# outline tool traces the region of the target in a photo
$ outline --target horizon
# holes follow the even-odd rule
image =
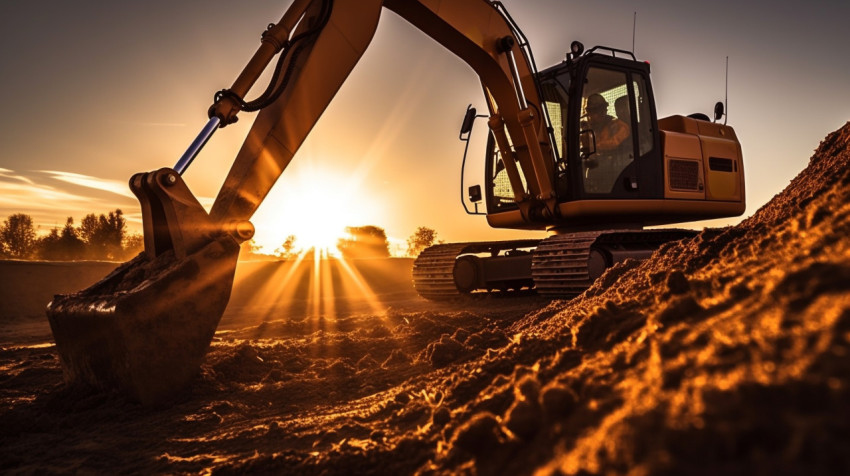
[[[0,131],[0,218],[21,212],[31,215],[44,234],[67,218],[123,209],[131,232],[140,232],[140,206],[125,183],[133,173],[173,165],[203,125],[213,92],[231,83],[257,47],[259,34],[268,22],[277,20],[290,2],[215,2],[203,11],[159,1],[138,5],[86,3],[71,5],[55,1],[48,4],[2,4],[0,56],[5,66],[0,91],[7,108]],[[627,2],[530,0],[503,2],[529,39],[540,70],[561,60],[571,40],[632,50],[633,32],[637,58],[650,61],[659,116],[706,111],[725,95],[725,57],[729,57],[727,118],[742,143],[747,181],[747,209],[743,217],[695,223],[698,227],[736,224],[762,206],[806,166],[811,153],[824,137],[850,119],[850,58],[832,54],[829,47],[850,43],[850,33],[840,25],[850,11],[847,2],[823,2],[814,7],[802,2],[779,2],[765,15],[764,9],[725,0],[708,11],[670,1],[651,2],[636,9]],[[254,217],[258,241],[270,252],[289,235],[300,237],[316,231],[315,242],[348,226],[376,225],[385,229],[391,243],[402,244],[420,225],[432,228],[446,241],[496,240],[543,235],[539,232],[490,229],[483,219],[467,217],[457,198],[462,145],[455,137],[467,103],[483,108],[483,96],[476,75],[465,64],[394,14],[384,12],[372,44]],[[204,207],[209,207],[253,119],[244,113],[240,122],[216,133],[184,177]],[[209,33],[209,24],[228,24],[226,41]],[[481,172],[471,165],[465,184],[480,183]],[[470,149],[470,160],[481,156],[481,136]],[[317,214],[332,206],[344,209],[325,215],[317,228]]]

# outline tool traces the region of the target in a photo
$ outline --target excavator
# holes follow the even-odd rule
[[[742,151],[733,128],[718,122],[723,115],[723,103],[716,105],[714,122],[704,114],[657,118],[648,64],[627,51],[598,46],[585,51],[581,43],[573,41],[563,63],[538,71],[527,39],[500,1],[483,0],[294,0],[280,20],[263,31],[260,46],[233,84],[215,95],[207,124],[174,167],[133,175],[129,186],[141,203],[145,251],[84,291],[55,297],[48,305],[47,313],[67,383],[119,390],[145,405],[169,403],[195,379],[230,295],[240,244],[254,236],[250,219],[371,42],[383,8],[391,10],[465,61],[479,75],[487,107],[485,116],[488,129],[483,183],[470,187],[468,199],[494,228],[548,231],[548,238],[494,242],[439,244],[424,250],[414,263],[414,286],[428,299],[456,298],[465,294],[531,289],[542,295],[565,296],[581,293],[608,267],[627,258],[645,258],[665,242],[692,235],[693,231],[643,227],[741,215],[745,208]],[[181,177],[215,131],[233,123],[242,112],[259,112],[209,212],[202,207]],[[244,99],[264,71],[272,66],[271,80],[255,100]],[[469,107],[461,128],[461,138],[467,141],[478,114]]]

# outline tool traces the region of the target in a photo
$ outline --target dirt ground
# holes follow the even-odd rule
[[[409,286],[410,261],[327,269],[325,277],[293,277],[282,269],[240,263],[235,294],[192,391],[168,409],[150,409],[128,402],[121,396],[66,387],[45,318],[27,314],[3,315],[0,328],[0,472],[354,474],[462,473],[469,474],[850,474],[850,213],[850,123],[824,139],[807,167],[781,194],[736,227],[705,230],[693,239],[667,245],[643,263],[629,261],[610,270],[587,292],[572,300],[488,298],[437,304],[419,299]]]

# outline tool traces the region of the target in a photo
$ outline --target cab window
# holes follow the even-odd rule
[[[634,143],[632,133],[631,104],[628,79],[626,72],[595,67],[591,67],[588,71],[581,98],[581,118],[578,125],[579,131],[582,180],[584,191],[591,194],[611,194],[621,174],[634,160]]]
[[[647,90],[647,82],[643,75],[639,74],[633,74],[633,83],[634,93],[637,103],[636,113],[637,127],[636,129],[638,138],[639,156],[643,156],[650,152],[654,147],[652,130],[650,107],[650,101]]]

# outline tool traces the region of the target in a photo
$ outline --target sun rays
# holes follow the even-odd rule
[[[281,245],[288,235],[296,236],[296,248],[304,250],[316,249],[325,254],[335,254],[337,242],[344,234],[347,226],[371,223],[381,220],[385,207],[362,181],[333,168],[328,161],[311,160],[307,156],[303,162],[294,163],[280,179],[251,219],[257,230],[254,241],[268,253]]]
[[[299,322],[305,334],[311,334],[319,331],[331,333],[336,331],[340,322],[353,314],[369,314],[380,320],[386,316],[387,306],[373,287],[380,286],[380,280],[386,280],[392,271],[391,267],[381,270],[382,263],[391,260],[345,259],[332,256],[311,249],[300,253],[292,259],[280,261],[250,262],[240,262],[230,306],[228,312],[241,328],[257,325],[258,333],[257,338],[274,337],[274,332],[268,330],[275,323]]]

